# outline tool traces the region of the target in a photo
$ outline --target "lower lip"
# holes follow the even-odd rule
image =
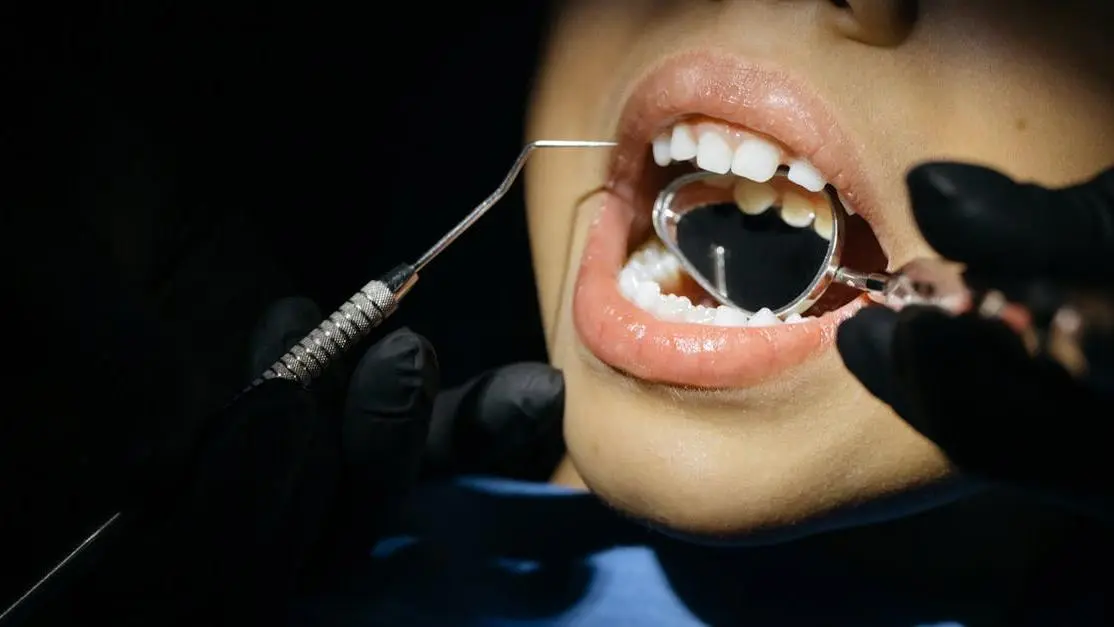
[[[759,328],[722,327],[666,322],[662,321],[628,301],[618,290],[617,275],[626,261],[635,212],[631,204],[615,194],[607,194],[597,218],[590,227],[576,283],[572,306],[575,325],[582,342],[597,358],[614,368],[641,379],[660,383],[705,388],[742,388],[754,386],[819,356],[834,343],[837,326],[864,306],[865,299],[858,298],[836,310],[802,323]]]

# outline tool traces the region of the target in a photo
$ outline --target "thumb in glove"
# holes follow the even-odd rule
[[[876,307],[866,310],[840,327],[836,342],[848,368],[876,396],[891,406],[905,421],[940,447],[959,468],[973,475],[1018,488],[1063,504],[1101,510],[1110,466],[1105,448],[1112,432],[1099,399],[1084,392],[1064,370],[1050,360],[1031,359],[1017,335],[1002,323],[971,316],[953,317],[931,308],[911,307],[897,313]]]
[[[873,394],[892,406],[906,421],[937,444],[962,470],[1077,505],[1101,499],[1104,456],[1097,443],[1108,439],[1101,406],[1052,361],[1030,358],[1019,337],[1000,323],[971,315],[952,317],[931,309],[912,307],[899,313],[877,308],[866,309],[840,326],[836,344],[847,366]],[[993,287],[1028,305],[1036,320],[1056,310],[1059,302],[1057,285],[1114,281],[1114,265],[1108,253],[1114,245],[1114,169],[1078,186],[1055,190],[1016,182],[997,172],[977,166],[953,163],[932,163],[914,169],[908,177],[914,215],[927,240],[941,255],[967,265],[966,279],[976,287]]]
[[[341,417],[337,445],[344,466],[346,487],[356,490],[360,497],[375,501],[405,493],[413,483],[429,423],[433,400],[438,388],[439,373],[435,352],[427,339],[404,328],[390,334],[368,349],[347,381],[347,389],[339,404],[331,401],[334,392],[343,387],[337,380],[344,370],[335,365],[323,373],[313,387],[317,401],[338,407]],[[253,335],[249,361],[251,372],[258,375],[312,330],[322,319],[319,309],[310,299],[286,297],[270,307]]]
[[[345,382],[344,369],[335,363],[312,386],[322,414],[333,416],[332,450],[341,467],[336,485],[320,487],[324,490],[334,490],[337,496],[334,508],[321,524],[324,531],[303,576],[303,584],[319,585],[325,577],[342,573],[346,565],[360,561],[375,543],[381,529],[416,480],[439,378],[436,356],[427,339],[401,328],[370,347]],[[287,298],[276,302],[265,314],[252,339],[249,363],[252,373],[259,374],[307,334],[323,319],[319,309],[309,298]]]
[[[435,402],[423,471],[426,478],[463,474],[496,475],[530,481],[542,481],[551,476],[565,451],[562,431],[564,408],[564,381],[561,372],[543,363],[519,363],[489,371],[456,388],[441,393]]]
[[[1082,184],[1059,189],[1051,189],[1032,184],[1019,183],[996,171],[975,165],[942,162],[925,164],[913,169],[907,177],[913,212],[919,228],[931,246],[945,258],[966,264],[972,274],[990,277],[1024,277],[1107,284],[1114,282],[1114,258],[1108,252],[1114,248],[1114,168]]]

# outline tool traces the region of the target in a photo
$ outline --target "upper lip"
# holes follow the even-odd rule
[[[874,203],[877,195],[864,174],[862,159],[853,141],[843,132],[828,105],[818,96],[784,70],[727,55],[700,51],[678,53],[661,63],[637,83],[621,114],[609,174],[609,185],[614,192],[634,202],[635,188],[649,162],[646,158],[648,144],[671,122],[687,115],[701,115],[722,120],[776,138],[798,156],[809,160],[872,227],[885,251],[886,244],[881,235],[889,231],[887,217]]]

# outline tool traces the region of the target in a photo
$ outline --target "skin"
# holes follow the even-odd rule
[[[1111,12],[1106,3],[926,0],[917,8],[905,1],[850,2],[852,10],[839,10],[827,1],[776,2],[753,0],[578,0],[559,5],[529,114],[529,138],[612,138],[626,93],[656,62],[679,51],[714,47],[782,65],[805,81],[830,104],[845,132],[858,144],[880,202],[898,225],[888,243],[891,267],[932,252],[913,224],[902,178],[910,167],[925,160],[948,159],[991,165],[1012,176],[1054,186],[1077,182],[1114,163],[1114,78],[1106,61],[1114,50],[1107,30]],[[682,534],[742,537],[794,525],[797,530],[816,528],[853,506],[927,489],[953,474],[943,454],[874,398],[847,372],[835,350],[768,384],[742,391],[694,392],[647,384],[611,370],[582,347],[570,317],[571,294],[587,226],[599,201],[596,191],[606,182],[607,150],[536,155],[527,169],[527,200],[535,266],[552,362],[564,371],[568,390],[565,430],[569,454],[554,481],[586,486],[622,511]]]

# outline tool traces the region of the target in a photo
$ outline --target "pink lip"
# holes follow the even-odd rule
[[[832,345],[838,324],[861,308],[865,299],[857,299],[839,309],[805,323],[762,328],[737,328],[663,322],[634,305],[618,292],[617,275],[626,260],[635,224],[646,220],[651,199],[639,198],[635,182],[641,180],[650,141],[665,125],[681,116],[695,114],[718,118],[775,137],[817,167],[869,223],[882,218],[874,212],[853,145],[841,133],[824,105],[782,72],[769,70],[734,58],[706,53],[689,53],[668,59],[640,82],[627,103],[619,124],[619,145],[614,152],[611,173],[611,193],[607,195],[598,218],[590,228],[577,279],[573,302],[573,319],[582,342],[599,359],[617,369],[646,380],[701,388],[751,387],[820,355]]]

